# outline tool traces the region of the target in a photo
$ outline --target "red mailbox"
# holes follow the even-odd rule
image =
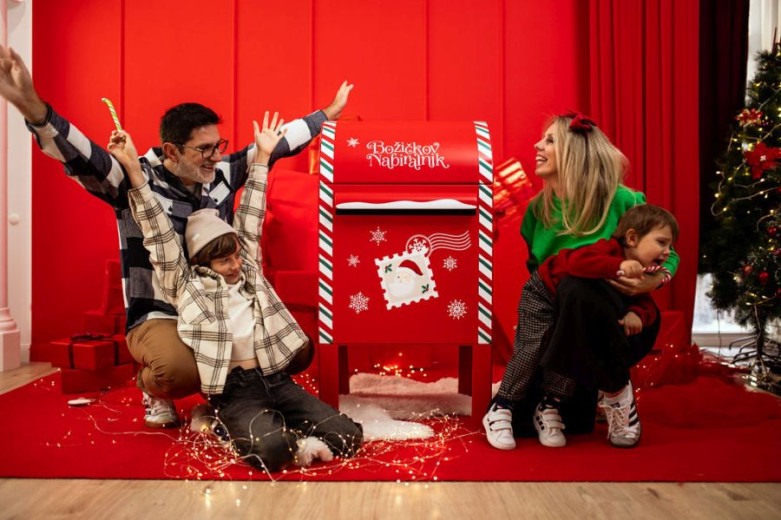
[[[319,338],[321,345],[321,397],[332,404],[337,403],[340,371],[328,363],[338,358],[341,349],[341,377],[346,378],[346,345],[366,344],[406,346],[446,344],[461,346],[460,390],[473,395],[473,416],[481,416],[490,396],[490,365],[492,269],[492,166],[490,136],[485,122],[328,122],[323,126],[320,159],[319,236]]]

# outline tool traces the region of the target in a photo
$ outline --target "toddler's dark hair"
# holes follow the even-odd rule
[[[634,229],[641,238],[656,228],[662,226],[669,226],[672,233],[673,242],[677,241],[679,231],[679,227],[676,219],[670,212],[663,208],[655,205],[646,204],[633,207],[626,211],[622,216],[612,237],[616,239],[625,247],[624,239],[629,229]]]

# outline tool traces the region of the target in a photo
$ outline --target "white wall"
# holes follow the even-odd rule
[[[10,312],[20,331],[21,359],[23,363],[29,362],[31,335],[31,229],[32,208],[31,185],[32,168],[31,163],[32,144],[31,135],[25,126],[23,118],[13,106],[8,107],[8,209],[9,213],[8,246],[8,284]],[[22,57],[28,66],[32,69],[32,0],[20,1],[11,1],[7,2],[8,45],[14,48]]]

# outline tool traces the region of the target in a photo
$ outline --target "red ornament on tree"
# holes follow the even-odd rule
[[[753,267],[750,265],[745,265],[742,270],[744,275],[747,276],[751,274],[753,270]]]
[[[778,227],[774,226],[771,226],[767,228],[767,232],[770,237],[775,238],[778,236]]]
[[[735,119],[739,121],[742,126],[755,125],[761,122],[761,119],[764,113],[754,108],[750,109],[744,109]]]
[[[764,142],[759,142],[754,146],[753,150],[744,152],[744,155],[751,169],[752,178],[758,179],[768,170],[776,166],[776,160],[781,158],[781,148],[768,147]]]
[[[758,278],[761,285],[766,285],[769,280],[769,274],[767,271],[763,271],[759,273]]]

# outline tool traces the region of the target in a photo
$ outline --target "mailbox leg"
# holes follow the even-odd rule
[[[319,394],[321,400],[335,408],[338,409],[339,405],[339,396],[340,372],[338,368],[338,352],[339,346],[334,344],[321,344],[319,347]]]
[[[481,420],[489,405],[491,397],[492,381],[492,348],[490,344],[479,344],[472,346],[472,414],[471,421],[474,427],[479,428]]]
[[[348,347],[345,345],[339,345],[338,350],[339,387],[339,394],[350,394],[349,378],[350,380],[348,357]]]
[[[458,368],[458,394],[472,395],[473,388],[472,385],[472,371],[473,367],[472,363],[473,349],[472,345],[459,345]]]

